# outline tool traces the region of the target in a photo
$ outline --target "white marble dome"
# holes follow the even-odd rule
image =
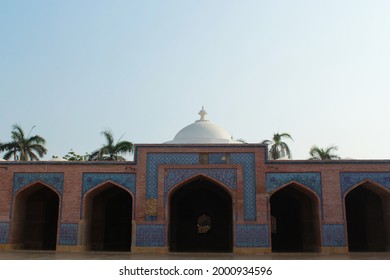
[[[198,114],[202,117],[194,123],[187,126],[180,130],[176,135],[173,140],[164,143],[169,144],[224,144],[229,143],[240,144],[240,142],[233,140],[231,135],[227,131],[221,127],[205,119],[205,115],[208,113],[203,108]]]

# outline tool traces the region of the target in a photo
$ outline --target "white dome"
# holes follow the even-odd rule
[[[231,139],[233,138],[231,136],[227,131],[221,127],[205,119],[206,112],[203,108],[199,113],[201,115],[201,119],[192,124],[188,125],[178,132],[172,141],[165,142],[168,144],[215,144],[222,143],[220,144],[229,143],[242,143]]]

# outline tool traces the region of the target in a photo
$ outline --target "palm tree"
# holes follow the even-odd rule
[[[291,152],[288,146],[283,140],[285,138],[294,139],[287,133],[274,133],[272,140],[263,140],[260,144],[265,144],[269,146],[269,158],[275,160],[281,158],[286,157],[290,159],[292,156]]]
[[[106,139],[107,143],[97,150],[91,154],[91,160],[117,161],[125,161],[124,157],[120,156],[120,154],[131,153],[133,152],[134,147],[133,143],[132,143],[128,141],[120,141],[123,136],[114,144],[114,140],[112,132],[110,130],[106,130],[102,132],[102,134]]]
[[[12,128],[11,137],[12,141],[7,143],[0,144],[0,151],[6,152],[3,158],[7,160],[13,156],[14,160],[25,161],[34,160],[38,160],[44,156],[47,152],[47,150],[44,146],[46,142],[45,139],[38,135],[33,136],[29,137],[31,132],[35,126],[32,127],[29,133],[26,138],[24,132],[20,126],[15,123]]]
[[[338,150],[338,147],[333,145],[328,147],[324,149],[319,147],[315,145],[310,149],[309,153],[311,157],[310,160],[328,160],[341,159],[341,157],[334,153],[332,153]]]

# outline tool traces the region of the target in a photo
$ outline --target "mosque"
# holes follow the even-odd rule
[[[199,120],[185,127],[177,133],[173,140],[160,144],[136,144],[133,161],[119,162],[88,162],[54,161],[24,162],[0,161],[0,250],[15,250],[19,249],[69,251],[124,251],[154,253],[183,252],[228,252],[245,254],[283,252],[320,252],[345,253],[351,251],[390,251],[390,160],[340,160],[326,161],[304,160],[269,160],[267,156],[267,146],[260,144],[245,144],[234,141],[226,130],[206,119],[206,113],[202,108]]]

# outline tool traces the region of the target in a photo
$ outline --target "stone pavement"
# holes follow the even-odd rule
[[[157,254],[145,254],[126,252],[98,252],[66,253],[51,251],[12,250],[14,251],[0,251],[0,260],[203,260],[207,259],[212,260],[390,260],[390,252],[351,253],[345,254],[304,253],[276,253],[262,254],[244,255],[228,253],[179,253]]]

